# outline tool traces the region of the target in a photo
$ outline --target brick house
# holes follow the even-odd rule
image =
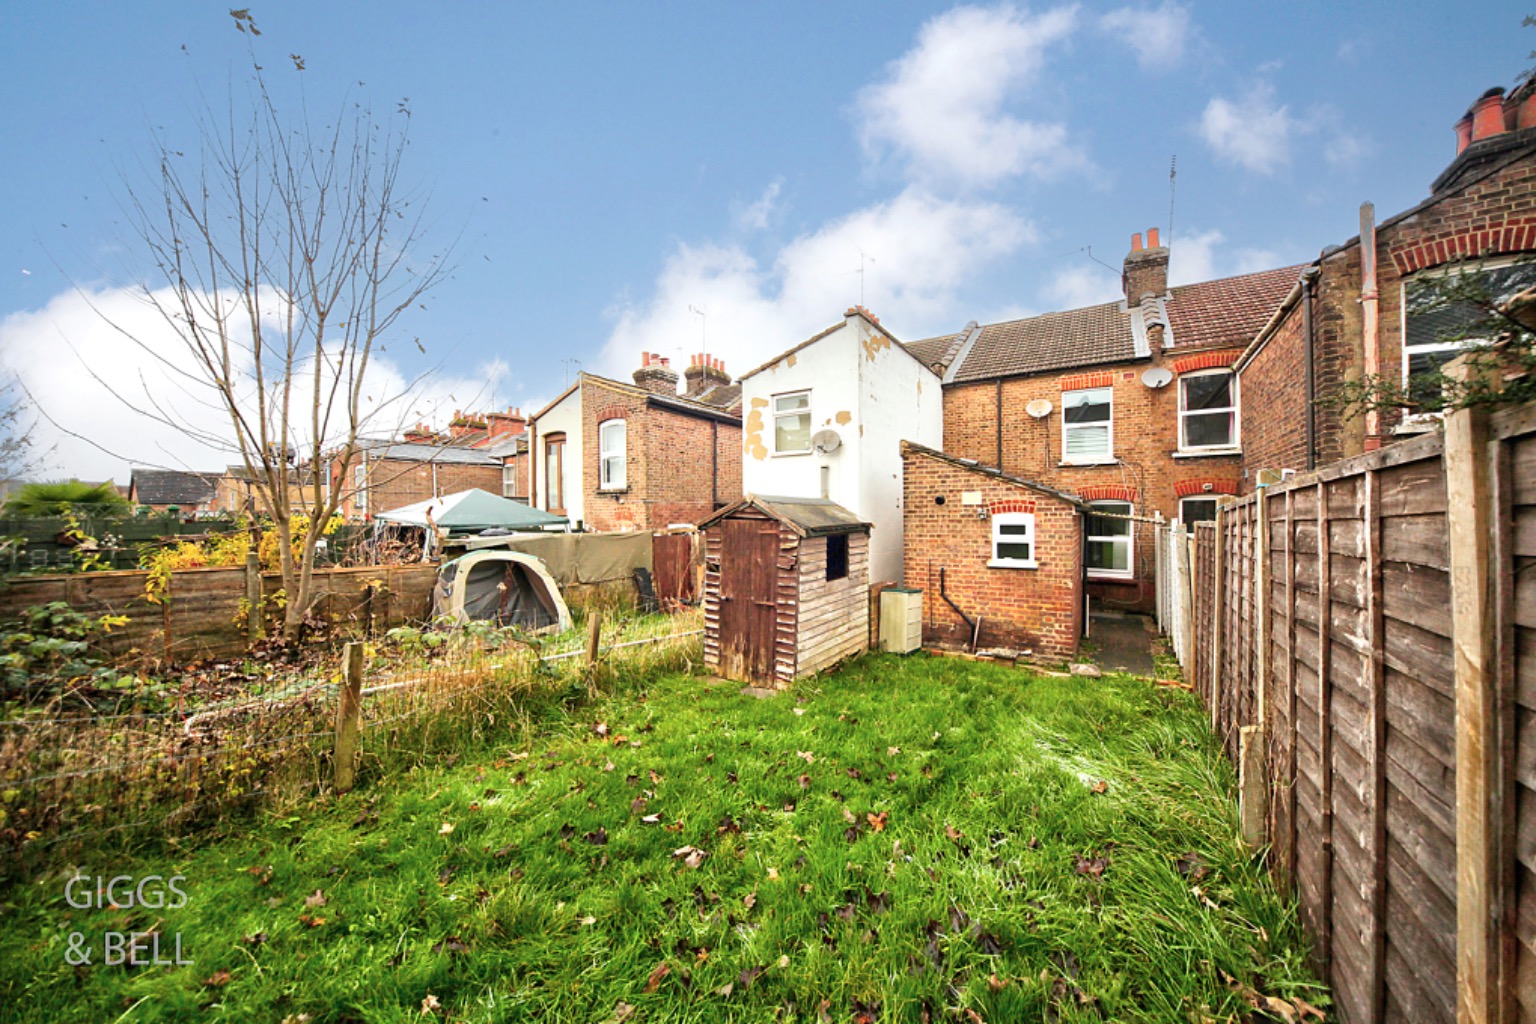
[[[679,394],[679,376],[666,358],[644,352],[633,385],[583,372],[568,389],[529,419],[527,462],[530,481],[528,492],[534,507],[561,514],[585,529],[599,531],[661,529],[673,524],[695,524],[741,496],[741,393],[717,358],[696,354],[682,377],[686,388]]]
[[[907,349],[943,375],[943,450],[1006,474],[1076,495],[1106,515],[1087,517],[1085,550],[1087,589],[1095,599],[1121,607],[1149,610],[1154,599],[1154,549],[1151,524],[1122,516],[1198,521],[1214,517],[1218,497],[1241,490],[1242,444],[1238,423],[1239,395],[1230,367],[1269,318],[1302,269],[1291,267],[1171,288],[1166,284],[1169,252],[1152,229],[1144,249],[1137,233],[1123,267],[1124,300],[985,326],[973,322],[957,334],[912,343]]]
[[[250,473],[244,465],[230,465],[215,482],[215,495],[212,507],[216,511],[242,515],[253,508],[259,512],[264,512],[267,507],[264,497],[267,489],[265,483]],[[297,472],[289,471],[288,496],[290,506],[296,509],[308,508],[312,493],[306,485],[308,481]]]
[[[517,482],[517,439],[525,433],[526,420],[517,409],[483,414],[456,412],[443,435],[420,424],[404,432],[403,439],[359,439],[359,451],[347,466],[335,459],[331,472],[332,485],[342,487],[343,495],[337,511],[349,518],[358,518],[472,488],[513,498],[506,490],[508,477]]]
[[[1435,303],[1436,283],[1465,274],[1496,298],[1536,285],[1536,267],[1528,261],[1536,251],[1536,81],[1506,97],[1498,88],[1485,93],[1456,125],[1457,153],[1422,203],[1377,224],[1370,203],[1361,207],[1361,234],[1338,246],[1330,246],[1310,265],[1235,365],[1247,401],[1241,414],[1249,486],[1261,471],[1309,470],[1435,427],[1435,418],[1397,408],[1351,415],[1330,400],[1342,382],[1379,374],[1414,394],[1414,376],[1454,355],[1459,344],[1449,339],[1476,323],[1476,311]]]
[[[741,452],[743,485],[748,493],[829,499],[846,507],[873,526],[869,553],[871,578],[878,582],[896,582],[902,575],[903,531],[900,442],[910,440],[937,448],[943,444],[943,397],[939,376],[913,355],[865,309],[849,307],[841,320],[741,377],[744,421]]]
[[[1084,612],[1083,531],[1088,506],[1076,496],[911,442],[903,442],[904,585],[924,591],[923,642],[969,647],[974,638],[978,647],[1003,647],[1051,658],[1072,658],[1078,650]]]

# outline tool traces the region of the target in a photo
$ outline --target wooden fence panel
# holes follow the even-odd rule
[[[1514,925],[1515,997],[1521,1021],[1536,1021],[1536,436],[1516,439],[1509,446],[1508,481],[1511,501],[1507,550],[1512,563],[1510,584],[1512,612],[1508,626],[1511,712],[1513,716],[1513,759],[1515,835],[1511,890],[1515,904]]]

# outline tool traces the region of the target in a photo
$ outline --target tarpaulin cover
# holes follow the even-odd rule
[[[652,536],[649,532],[618,532],[598,534],[554,534],[470,539],[466,546],[472,551],[505,550],[524,552],[538,557],[562,586],[578,583],[584,584],[631,578],[635,568],[653,569]]]
[[[454,534],[473,533],[497,527],[516,530],[539,530],[549,526],[559,526],[567,523],[567,519],[485,491],[475,488],[422,501],[376,514],[375,520],[394,524],[422,527],[426,526],[426,514],[429,509],[437,526]]]

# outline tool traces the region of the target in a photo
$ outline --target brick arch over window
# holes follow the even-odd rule
[[[1033,499],[1006,499],[991,502],[986,506],[989,516],[1012,513],[1035,513],[1036,505]]]
[[[1391,257],[1400,274],[1407,274],[1462,258],[1477,258],[1536,250],[1536,217],[1516,217],[1450,231],[1412,244],[1392,248]]]
[[[1079,496],[1086,501],[1114,500],[1135,503],[1137,499],[1137,492],[1136,488],[1118,485],[1096,485],[1079,489]]]
[[[1239,483],[1236,479],[1226,478],[1200,478],[1175,482],[1174,488],[1175,495],[1180,498],[1205,494],[1235,495],[1239,493]]]
[[[1230,366],[1241,354],[1240,349],[1221,352],[1208,352],[1190,356],[1173,361],[1170,365],[1174,373],[1183,374],[1199,370]]]
[[[1114,374],[1110,372],[1096,372],[1060,378],[1059,383],[1062,392],[1109,387],[1114,384]]]
[[[596,415],[596,421],[600,423],[608,420],[617,419],[625,419],[631,411],[622,405],[610,405],[599,410]]]

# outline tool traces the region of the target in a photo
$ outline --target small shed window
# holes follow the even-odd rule
[[[827,536],[826,571],[826,580],[830,581],[842,579],[848,577],[849,534],[836,534]]]
[[[600,439],[600,490],[616,490],[625,488],[627,483],[626,447],[627,435],[626,420],[614,419],[603,422],[599,427]]]
[[[1035,516],[1031,513],[998,513],[992,517],[992,556],[988,564],[993,567],[1016,568],[1038,568],[1035,556]]]
[[[778,454],[809,452],[811,447],[811,418],[809,398],[809,391],[774,396],[774,452]]]

